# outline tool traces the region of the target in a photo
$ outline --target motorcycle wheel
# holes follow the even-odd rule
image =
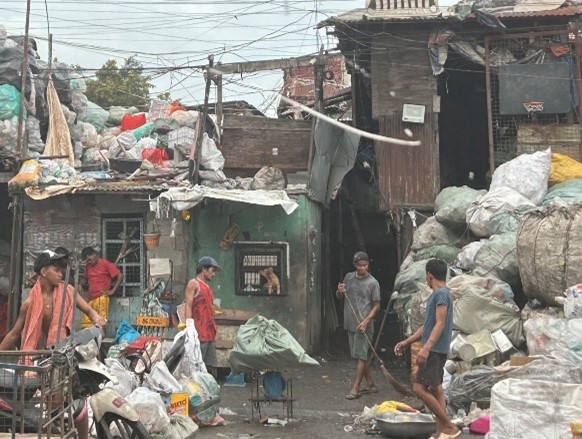
[[[96,426],[97,436],[100,439],[151,439],[151,437],[142,423],[138,421],[137,422],[133,422],[114,414],[108,412]]]

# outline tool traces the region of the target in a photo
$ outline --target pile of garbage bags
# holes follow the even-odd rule
[[[451,416],[470,420],[485,409],[490,419],[490,437],[501,438],[552,437],[569,437],[570,423],[581,420],[582,394],[582,222],[582,164],[569,157],[551,153],[550,149],[520,156],[501,166],[493,174],[490,189],[478,191],[465,186],[444,188],[435,201],[435,215],[427,219],[414,232],[410,250],[396,278],[395,289],[399,294],[397,308],[410,334],[422,326],[431,291],[425,283],[425,262],[434,256],[450,263],[448,284],[453,297],[453,338],[445,371],[444,385]]]

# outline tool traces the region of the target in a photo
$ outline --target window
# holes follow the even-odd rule
[[[126,297],[139,296],[142,294],[145,282],[145,259],[143,239],[144,227],[144,221],[142,217],[117,217],[113,218],[103,218],[102,231],[103,237],[102,241],[103,245],[103,251],[101,255],[114,263],[120,254],[126,255],[120,259],[117,265],[124,277],[117,293],[117,297]]]
[[[239,242],[235,244],[235,258],[236,262],[235,267],[235,292],[239,295],[287,295],[286,285],[285,281],[288,273],[289,248],[287,243]]]

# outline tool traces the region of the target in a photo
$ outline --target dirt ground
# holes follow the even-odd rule
[[[340,438],[373,437],[366,434],[367,426],[354,425],[355,417],[363,411],[365,407],[370,407],[388,400],[397,400],[413,405],[418,404],[418,400],[403,398],[389,386],[378,369],[374,369],[374,377],[379,390],[378,394],[362,395],[359,399],[353,400],[344,399],[354,372],[354,363],[347,358],[316,357],[322,367],[297,370],[290,370],[283,373],[285,378],[292,378],[294,395],[294,419],[285,426],[267,426],[260,424],[256,412],[254,423],[251,417],[251,407],[249,401],[252,383],[248,383],[243,387],[233,387],[223,386],[224,380],[219,380],[221,387],[221,412],[228,425],[201,429],[197,438],[216,438],[241,439],[248,435],[252,438],[271,439],[296,437],[317,439],[322,438]],[[286,413],[281,403],[273,403],[262,410],[263,416],[285,419]],[[409,384],[406,370],[400,365],[387,365],[388,369],[404,383]],[[480,438],[481,436],[463,435],[462,438]]]

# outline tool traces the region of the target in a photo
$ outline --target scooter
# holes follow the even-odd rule
[[[103,387],[109,381],[116,383],[117,379],[111,374],[106,366],[97,359],[103,334],[99,328],[94,327],[77,332],[73,337],[69,337],[57,345],[52,347],[53,355],[39,363],[39,366],[64,359],[72,359],[75,372],[72,377],[72,393],[75,419],[83,412],[89,396],[98,439],[152,439],[141,422],[138,414],[114,389]],[[18,374],[10,373],[10,369],[5,369],[0,375],[0,430],[5,431],[19,429],[25,432],[37,432],[41,415],[40,402],[35,396],[41,384],[38,377],[26,378]],[[3,396],[15,396],[19,396],[18,401],[12,400]],[[16,402],[21,402],[18,407],[12,407]],[[12,367],[17,371],[17,366]]]

